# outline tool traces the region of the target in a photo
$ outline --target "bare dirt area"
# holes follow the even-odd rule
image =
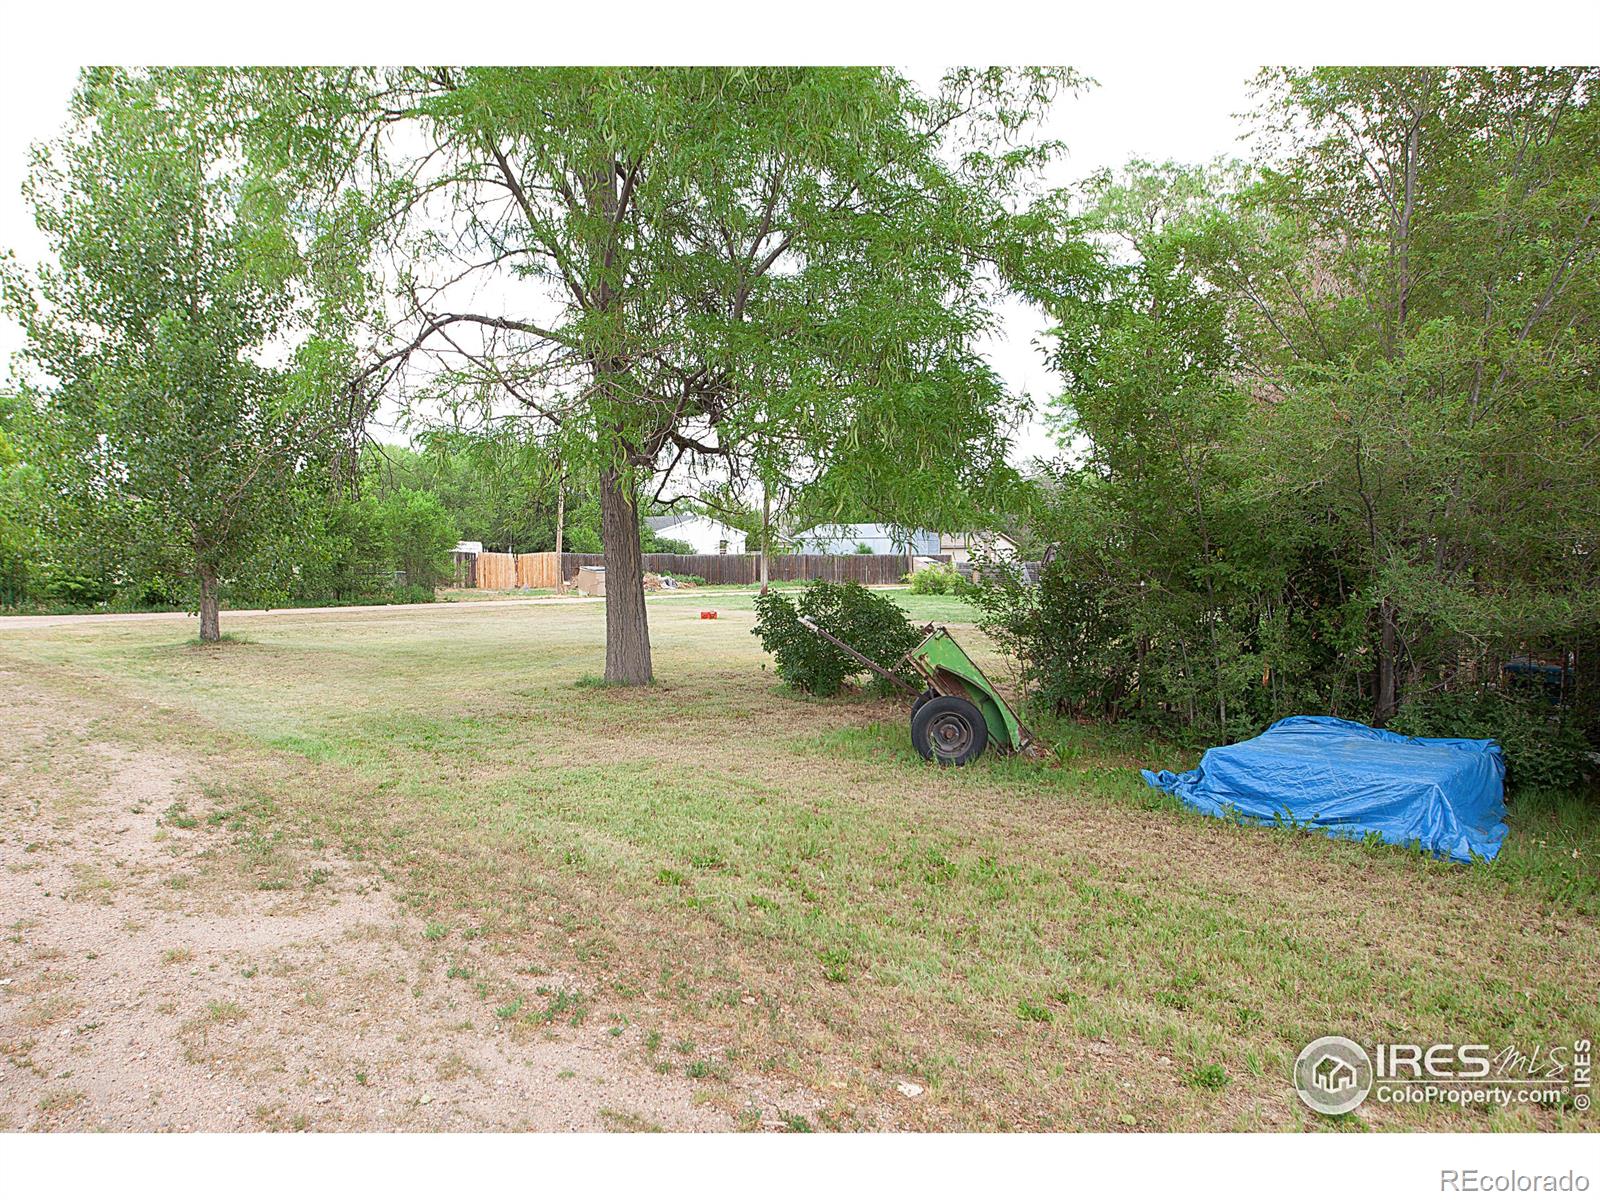
[[[255,846],[250,817],[202,794],[181,755],[138,750],[92,735],[96,715],[55,696],[17,694],[15,673],[0,681],[0,858],[0,1128],[139,1131],[356,1130],[717,1130],[737,1127],[737,1113],[698,1102],[693,1080],[657,1073],[645,1062],[638,1026],[484,1020],[476,978],[503,967],[466,947],[446,956],[389,893],[377,870],[278,834]],[[750,1081],[750,1111],[807,1110],[805,1097],[768,1095],[774,1084]],[[556,998],[583,995],[583,980],[541,970],[537,993]]]
[[[113,613],[0,614],[0,630],[131,622],[165,622],[192,625],[197,618],[192,613],[177,611]],[[444,598],[451,602],[470,602],[488,607],[511,607],[533,604],[560,604],[598,601],[599,597],[576,595],[520,595],[508,592],[476,593],[466,589],[454,589]],[[274,609],[225,609],[222,615],[225,620],[279,616],[314,615],[354,615],[392,612],[397,605],[374,604],[368,605],[317,606]]]

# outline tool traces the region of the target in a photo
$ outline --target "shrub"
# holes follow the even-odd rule
[[[967,582],[950,564],[932,563],[905,577],[912,594],[959,595]]]
[[[1430,693],[1404,703],[1391,725],[1394,730],[1413,736],[1432,737],[1492,738],[1500,742],[1507,764],[1507,786],[1569,788],[1581,782],[1589,765],[1588,743],[1572,716],[1530,687]]]
[[[379,503],[380,520],[387,543],[389,558],[395,569],[404,572],[407,585],[430,590],[450,577],[452,572],[451,548],[459,538],[459,531],[454,520],[437,495],[430,491],[400,489],[382,497]]]
[[[856,583],[815,582],[806,586],[795,603],[774,589],[756,600],[757,620],[753,630],[775,661],[778,676],[791,686],[818,696],[836,695],[845,682],[868,672],[861,665],[800,624],[800,616],[809,617],[825,630],[891,670],[920,641],[920,634],[895,602]],[[873,673],[870,681],[880,694],[891,694],[893,686]]]
[[[101,605],[111,600],[115,589],[104,579],[76,571],[70,567],[52,564],[46,570],[43,586],[43,594],[46,599],[74,608],[89,608]]]

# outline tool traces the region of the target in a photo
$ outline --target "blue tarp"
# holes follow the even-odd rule
[[[1295,716],[1278,721],[1255,739],[1206,750],[1197,769],[1183,773],[1143,771],[1146,781],[1207,815],[1323,828],[1330,836],[1360,838],[1374,832],[1387,842],[1406,846],[1416,842],[1432,854],[1465,862],[1495,858],[1506,832],[1503,786],[1505,770],[1501,749],[1493,740],[1414,738],[1331,717]]]

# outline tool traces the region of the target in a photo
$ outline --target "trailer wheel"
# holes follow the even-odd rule
[[[964,765],[980,757],[987,745],[988,733],[986,724],[979,709],[964,697],[940,695],[921,703],[915,710],[911,726],[912,743],[925,760],[954,765]]]
[[[925,690],[914,699],[910,711],[910,719],[914,720],[922,706],[940,694],[930,687]]]

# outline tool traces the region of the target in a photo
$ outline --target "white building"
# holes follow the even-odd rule
[[[938,554],[939,536],[927,530],[905,530],[882,524],[851,524],[820,526],[793,534],[790,538],[799,554],[849,555],[861,552],[864,545],[870,553],[884,555],[903,555],[909,551],[919,555],[930,556]]]
[[[687,543],[695,554],[711,555],[720,554],[741,554],[745,552],[746,533],[702,514],[685,513],[646,518],[646,524],[657,536]]]
[[[1009,538],[997,532],[937,534],[927,530],[904,530],[882,524],[857,524],[851,525],[821,526],[795,534],[792,539],[799,553],[845,555],[857,553],[862,545],[875,554],[913,554],[920,558],[942,558],[958,568],[976,559],[1004,560],[1016,557],[1017,545]]]
[[[939,541],[939,554],[947,557],[952,566],[960,567],[974,560],[1006,561],[1016,559],[1018,546],[1011,538],[997,532],[979,532],[967,534],[941,535]]]

